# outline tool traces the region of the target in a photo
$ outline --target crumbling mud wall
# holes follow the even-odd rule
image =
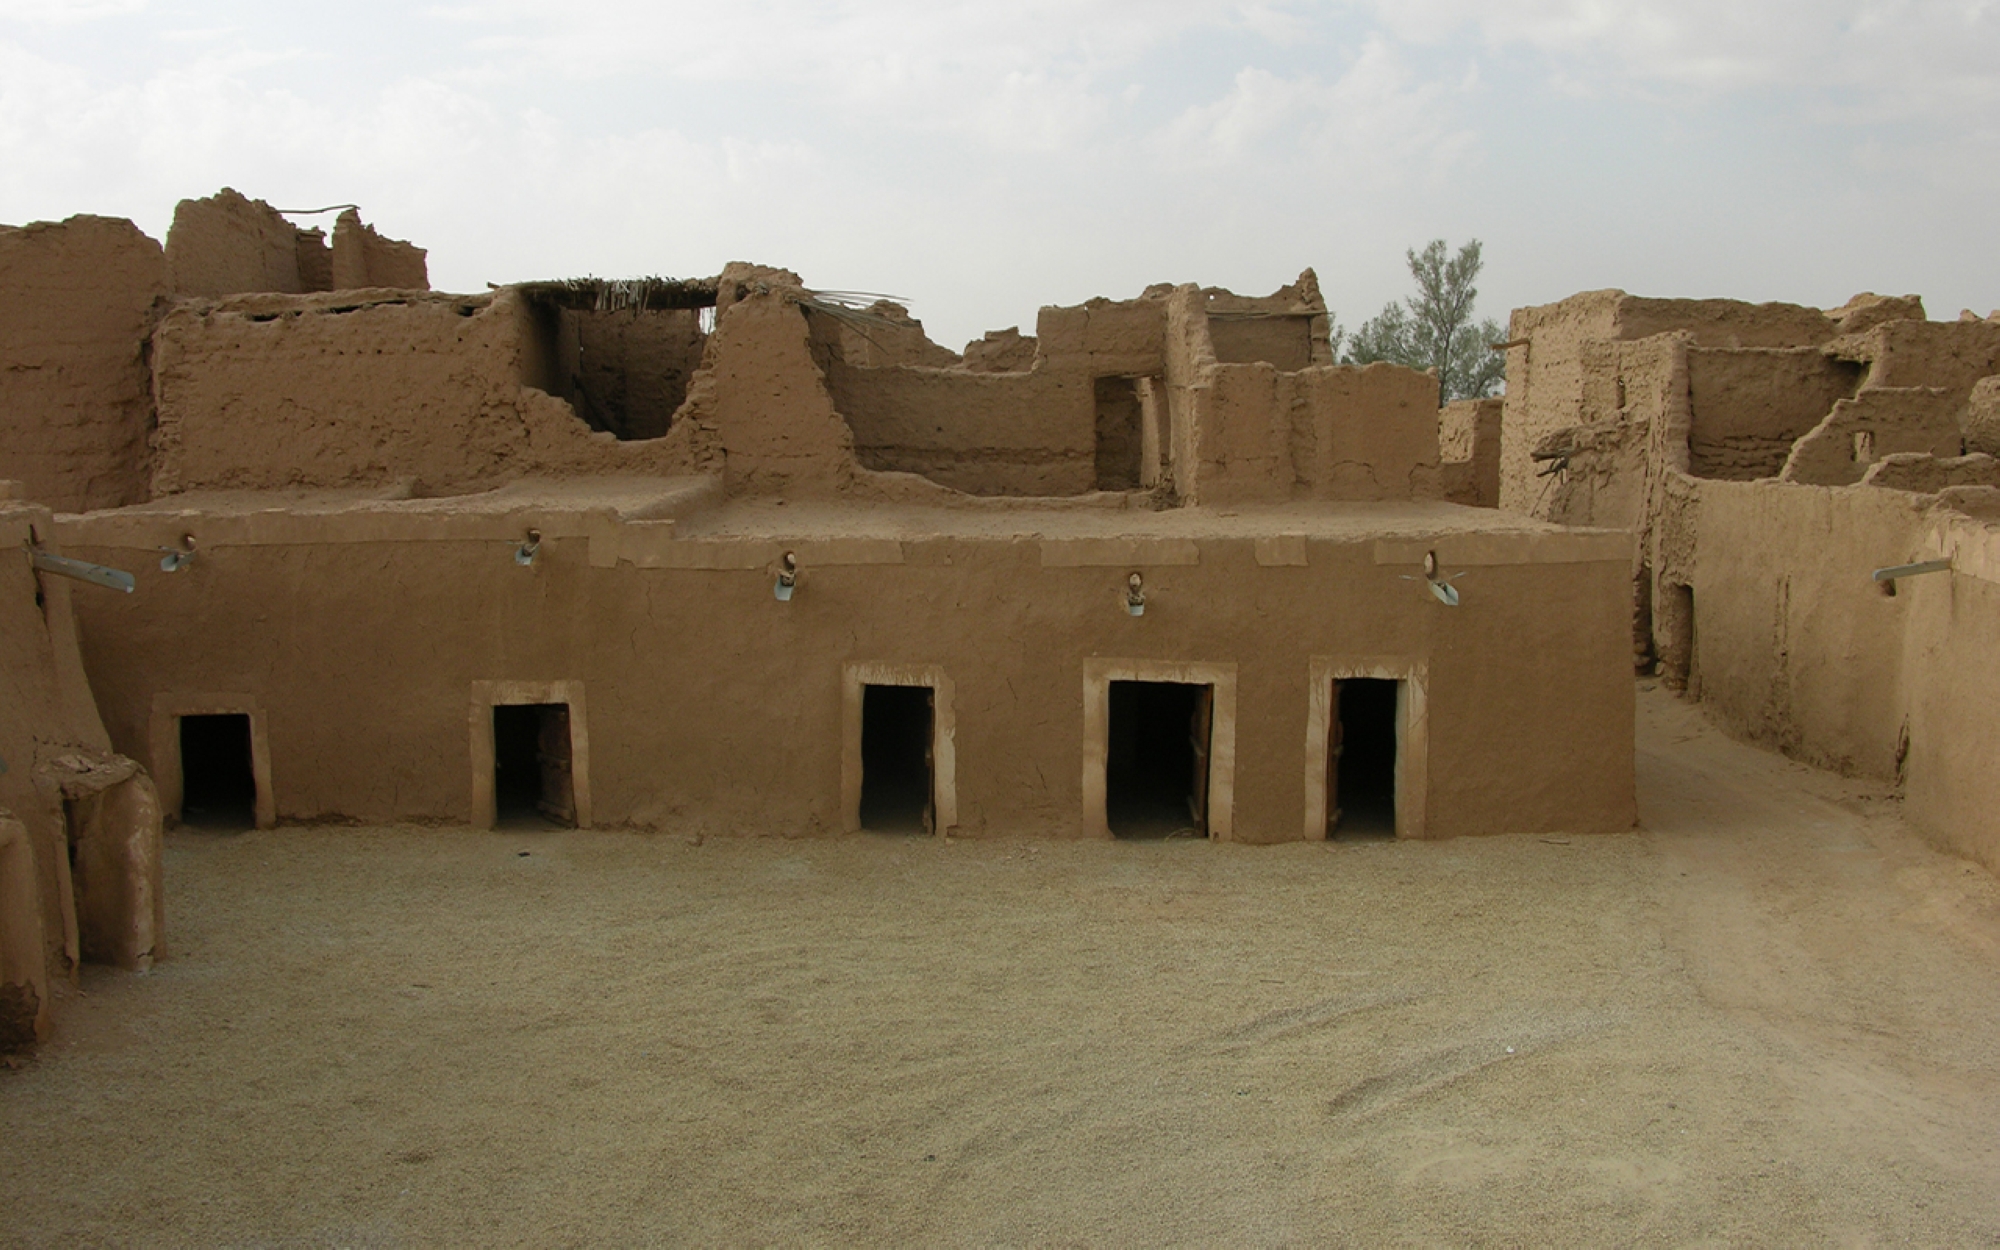
[[[165,250],[171,290],[178,296],[216,297],[245,292],[299,293],[309,289],[301,279],[300,231],[264,201],[252,200],[227,187],[210,198],[181,200],[176,207]]]
[[[1729,351],[1816,348],[1837,337],[1842,324],[1819,310],[1788,304],[1751,304],[1726,300],[1666,300],[1635,297],[1614,289],[1581,293],[1554,304],[1513,310],[1510,320],[1502,457],[1502,506],[1512,510],[1532,510],[1539,487],[1531,452],[1542,440],[1565,428],[1615,420],[1627,401],[1621,394],[1622,345],[1664,334],[1682,334],[1686,348],[1724,349]],[[1717,435],[1728,438],[1733,422],[1723,419]]]
[[[913,366],[855,367],[835,361],[827,372],[834,403],[853,429],[858,462],[868,469],[916,474],[953,489],[976,495],[1059,496],[1083,494],[1096,488],[1096,445],[1094,393],[1088,376],[1051,369],[1016,373],[981,372]]]
[[[362,223],[357,210],[350,208],[340,213],[336,220],[329,260],[330,289],[386,288],[404,290],[429,290],[426,250],[408,242],[384,237],[373,228]]]
[[[178,202],[165,248],[170,288],[176,296],[213,298],[246,293],[300,294],[320,291],[377,288],[428,290],[425,248],[385,237],[361,222],[357,210],[349,208],[338,215],[330,248],[321,229],[300,229],[270,205],[226,187],[212,197]]]
[[[1861,382],[1861,369],[1825,355],[1818,347],[1730,349],[1690,347],[1686,353],[1690,416],[1690,471],[1695,477],[1745,481],[1778,476],[1795,442],[1819,425],[1838,401],[1850,399]]]
[[[793,501],[731,504],[721,512],[566,530],[546,513],[538,559],[516,563],[523,513],[494,510],[483,534],[413,515],[400,533],[384,519],[161,511],[76,518],[64,533],[77,549],[106,559],[153,547],[171,527],[196,532],[202,555],[182,574],[141,570],[138,596],[88,603],[84,645],[118,743],[150,760],[149,709],[193,691],[236,691],[262,700],[279,819],[468,821],[472,814],[476,682],[573,682],[583,693],[594,823],[751,834],[841,831],[842,667],[853,662],[936,667],[953,683],[959,833],[1025,836],[1083,836],[1084,656],[1232,665],[1236,679],[1233,838],[1271,842],[1304,837],[1312,657],[1397,664],[1423,675],[1427,764],[1421,790],[1428,835],[1629,828],[1632,809],[1632,687],[1625,644],[1627,540],[1417,505],[1336,516],[1287,511],[1284,522],[1233,532],[1190,511],[962,508],[885,513]],[[1459,580],[1465,606],[1446,609],[1413,576],[1430,548]],[[775,600],[772,577],[785,550],[801,567],[793,599]],[[1126,613],[1126,577],[1144,571],[1147,612]],[[929,604],[925,611],[883,611],[883,604]],[[168,644],[200,633],[202,648]]]
[[[154,340],[154,373],[160,425],[154,491],[167,494],[198,490],[415,484],[422,490],[481,489],[518,474],[686,472],[697,460],[688,438],[627,442],[592,430],[569,405],[549,394],[551,362],[534,357],[533,310],[513,291],[492,296],[390,295],[237,296],[223,301],[179,303],[163,318]]]
[[[1215,287],[1203,290],[1212,349],[1218,364],[1269,364],[1283,371],[1297,371],[1316,365],[1334,364],[1329,318],[1314,270],[1306,269],[1296,281],[1265,297],[1249,297]]]
[[[0,777],[0,1049],[31,1043],[48,1033],[52,983],[73,980],[82,958],[142,969],[164,953],[159,812],[150,779],[129,759],[115,755],[95,706],[78,648],[69,580],[36,571],[31,558],[36,548],[56,554],[53,515],[45,508],[11,501],[12,483],[0,489],[0,639]],[[85,586],[78,593],[112,594]]]
[[[125,220],[78,215],[63,222],[0,228],[0,477],[20,482],[27,496],[62,511],[114,507],[144,500],[149,472],[148,436],[154,419],[147,345],[158,303],[167,292],[161,247]]]
[[[1468,506],[1498,508],[1499,491],[1499,460],[1503,402],[1499,397],[1453,401],[1439,410],[1439,450],[1441,483],[1445,499]]]
[[[623,442],[664,437],[701,363],[707,338],[694,309],[585,311],[562,308],[536,308],[536,330],[554,340],[546,350],[554,357],[554,369],[544,389],[565,400],[591,429],[610,433]]]
[[[1288,373],[1267,364],[1227,365],[1214,365],[1206,384],[1191,388],[1191,442],[1185,480],[1176,479],[1185,497],[1205,505],[1292,499],[1372,501],[1440,498],[1436,379],[1395,365],[1319,366]]]

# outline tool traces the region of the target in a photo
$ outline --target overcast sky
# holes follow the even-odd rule
[[[1010,323],[1031,330],[1036,307],[1186,280],[1264,293],[1312,265],[1340,319],[1351,327],[1406,290],[1403,251],[1434,237],[1485,241],[1482,315],[1591,288],[1838,305],[1858,289],[1922,294],[1933,318],[2000,306],[2000,0],[1263,0],[1010,0],[761,0],[307,5],[149,0],[0,0],[0,223],[92,212],[128,216],[162,240],[175,202],[229,185],[286,209],[355,200],[378,228],[428,247],[433,285],[454,291],[543,276],[707,275],[732,258],[790,266],[815,287],[898,293],[948,346]]]

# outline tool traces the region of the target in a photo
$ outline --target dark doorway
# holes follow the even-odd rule
[[[931,832],[934,824],[932,739],[934,708],[932,688],[926,686],[868,685],[863,688],[861,749],[862,771],[860,822],[863,830],[918,834]]]
[[[549,826],[574,827],[576,820],[573,790],[569,709],[567,704],[496,705],[493,709],[495,778],[494,789],[496,827],[532,828]]]
[[[1204,684],[1114,681],[1110,683],[1106,768],[1106,817],[1114,836],[1127,838],[1206,836],[1209,745],[1212,714],[1212,687]]]
[[[250,717],[244,713],[188,715],[179,718],[182,789],[180,819],[183,825],[220,830],[247,830],[255,827],[256,785],[252,755]]]
[[[1102,377],[1095,380],[1095,485],[1097,490],[1116,491],[1137,490],[1140,485],[1143,444],[1142,424],[1143,412],[1136,379],[1127,377]]]
[[[1394,837],[1396,832],[1397,709],[1400,682],[1392,679],[1346,678],[1333,682],[1333,715],[1329,738],[1328,835],[1346,837]]]

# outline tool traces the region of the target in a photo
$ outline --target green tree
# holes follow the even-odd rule
[[[1377,317],[1367,320],[1347,338],[1343,363],[1362,364],[1384,361],[1437,372],[1441,403],[1496,394],[1504,378],[1505,356],[1490,349],[1505,336],[1494,320],[1473,321],[1477,276],[1483,264],[1479,240],[1470,240],[1448,259],[1446,241],[1436,238],[1421,250],[1405,252],[1418,291],[1410,299],[1387,305]]]

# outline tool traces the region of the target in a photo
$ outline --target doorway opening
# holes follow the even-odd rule
[[[250,716],[246,713],[189,714],[178,717],[182,783],[179,819],[183,825],[214,830],[240,831],[254,828],[257,792],[253,759]]]
[[[1205,684],[1135,681],[1109,682],[1105,785],[1106,819],[1115,838],[1204,837],[1208,834],[1209,761],[1213,711],[1213,687]]]
[[[1396,837],[1397,717],[1400,681],[1380,678],[1344,678],[1333,681],[1331,704],[1333,711],[1328,739],[1327,836],[1347,838]]]
[[[935,714],[934,692],[930,686],[867,684],[862,693],[860,825],[866,831],[928,835],[935,828],[933,735]]]
[[[494,795],[496,828],[575,827],[577,818],[572,770],[572,748],[569,705],[563,703],[499,704],[492,707],[494,756]]]

